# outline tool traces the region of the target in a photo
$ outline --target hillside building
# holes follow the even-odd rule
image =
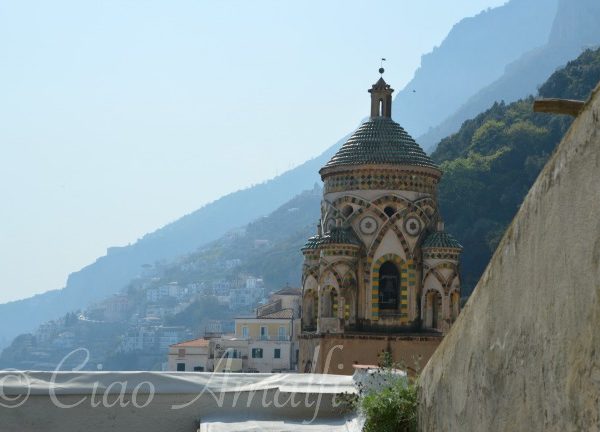
[[[200,338],[170,345],[169,348],[167,370],[174,371],[185,372],[183,371],[203,372],[207,370],[207,366],[209,354],[209,340],[204,338]]]
[[[300,330],[300,303],[301,289],[288,287],[271,294],[268,303],[257,308],[254,315],[235,318],[235,334],[212,339],[210,345],[211,370],[218,372],[275,372],[296,370],[299,353],[298,342],[298,337]]]
[[[414,370],[423,366],[459,314],[460,290],[459,262],[462,247],[444,228],[437,201],[437,186],[442,175],[441,170],[404,129],[391,118],[392,90],[382,77],[371,87],[371,115],[319,172],[324,183],[321,213],[316,235],[308,240],[302,250],[304,257],[302,284],[302,333],[300,339],[300,369],[307,372],[353,373],[352,364],[376,364],[381,351],[389,351],[395,360]]]

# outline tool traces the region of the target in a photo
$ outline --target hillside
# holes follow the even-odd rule
[[[144,274],[132,280],[115,296],[108,296],[101,301],[75,312],[73,311],[58,319],[47,321],[33,332],[21,334],[0,354],[0,368],[51,370],[73,349],[83,347],[89,351],[89,360],[85,367],[93,371],[97,363],[111,370],[160,370],[168,345],[186,339],[203,335],[208,326],[217,322],[222,331],[231,330],[233,317],[239,314],[246,314],[271,291],[275,291],[286,285],[299,286],[302,266],[302,256],[299,250],[307,237],[313,234],[318,217],[322,190],[317,186],[298,195],[271,213],[243,227],[231,230],[218,240],[170,262],[144,266]],[[245,292],[243,286],[246,279],[264,281],[251,304],[238,305],[233,301]],[[80,359],[76,356],[65,367],[74,367]]]
[[[437,149],[432,156],[441,166],[444,173],[439,192],[440,205],[449,230],[460,240],[464,247],[462,263],[464,285],[469,293],[478,280],[503,234],[522,202],[525,195],[568,128],[572,121],[571,117],[532,113],[533,98],[529,97],[510,104],[496,103],[489,109],[471,120],[465,122],[457,133],[441,141]],[[561,70],[555,72],[539,90],[539,96],[579,99],[587,99],[600,79],[600,49],[594,51],[588,50]]]
[[[319,156],[271,180],[225,196],[138,240],[132,245],[110,248],[105,256],[99,258],[93,263],[70,275],[64,289],[51,291],[25,299],[0,305],[0,349],[8,344],[17,334],[31,331],[45,321],[56,319],[70,311],[80,309],[117,292],[142,273],[143,266],[161,261],[170,261],[220,237],[229,230],[246,224],[257,218],[268,214],[300,192],[311,188],[319,181],[318,170],[334,153],[346,138],[346,136]]]
[[[595,0],[560,0],[557,13],[550,34],[546,43],[524,54],[508,66],[501,77],[481,89],[436,127],[419,137],[418,140],[424,148],[432,150],[440,140],[458,130],[463,121],[476,115],[497,101],[511,102],[535,93],[537,89],[556,69],[577,56],[586,48],[598,46],[600,42],[600,3]]]
[[[394,117],[401,125],[415,137],[425,134],[430,128],[438,125],[481,89],[501,77],[507,65],[515,61],[525,53],[546,43],[556,12],[557,0],[512,0],[502,6],[482,12],[474,17],[465,18],[455,25],[442,43],[431,52],[422,56],[421,65],[410,82],[396,96],[393,109]],[[475,114],[486,108],[489,104],[474,113]]]

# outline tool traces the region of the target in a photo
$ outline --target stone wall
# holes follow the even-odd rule
[[[479,283],[455,324],[427,365],[420,378],[420,420],[423,431],[600,431],[600,91],[597,87],[592,97],[536,181],[494,255]]]

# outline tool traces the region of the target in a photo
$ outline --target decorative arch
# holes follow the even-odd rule
[[[371,285],[371,320],[378,320],[380,316],[379,297],[380,270],[382,265],[387,262],[391,262],[395,264],[398,269],[400,276],[400,294],[399,298],[400,320],[402,324],[408,323],[408,313],[409,309],[408,300],[408,287],[416,285],[416,273],[414,263],[412,259],[405,261],[399,256],[395,254],[387,254],[380,257],[372,266]]]
[[[329,273],[331,273],[334,277],[337,283],[338,288],[342,286],[342,278],[339,273],[335,268],[336,263],[331,263],[321,270],[319,278],[317,279],[320,286],[321,285],[322,285],[325,278],[328,274]]]
[[[422,219],[430,223],[432,219],[436,216],[437,212],[437,207],[435,202],[432,198],[428,197],[424,197],[416,200],[413,203],[416,208],[417,208],[416,212],[419,214]],[[427,214],[426,208],[430,208],[432,210],[431,215]]]
[[[446,284],[446,279],[441,275],[437,269],[437,265],[436,267],[430,268],[428,269],[423,278],[424,285],[428,277],[433,275],[433,277],[439,281],[441,285],[445,288]]]
[[[378,208],[383,207],[390,204],[395,205],[399,205],[395,213],[401,212],[413,205],[412,204],[411,201],[401,196],[395,195],[386,194],[379,197],[371,203]],[[390,217],[390,214],[385,216]]]
[[[397,213],[386,221],[381,228],[377,236],[371,245],[367,257],[372,259],[375,255],[376,251],[384,237],[390,229],[394,231],[400,242],[406,257],[408,258],[412,258],[412,254],[408,243],[405,237],[403,232],[396,226],[396,222],[402,217],[402,213]]]
[[[387,219],[387,216],[380,209],[373,205],[373,203],[366,201],[358,197],[350,195],[345,195],[338,198],[329,204],[336,210],[337,213],[341,215],[342,214],[336,209],[346,204],[354,204],[360,207],[353,212],[347,220],[350,221],[356,218],[362,214],[367,210],[371,210],[378,217],[383,221]]]
[[[458,277],[460,282],[459,270],[457,264],[447,262],[443,262],[439,263],[433,267],[430,267],[424,275],[423,280],[424,282],[430,274],[434,274],[437,280],[441,283],[445,293],[448,294],[451,289],[454,282]],[[444,278],[438,269],[441,269],[439,268],[452,269],[452,273],[446,278]]]
[[[319,271],[317,267],[315,266],[311,266],[313,267],[305,267],[302,277],[302,285],[304,286],[306,282],[307,279],[312,276],[318,284],[319,278]]]

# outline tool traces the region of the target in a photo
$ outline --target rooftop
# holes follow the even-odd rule
[[[322,176],[326,169],[344,166],[369,165],[405,165],[440,169],[415,141],[398,123],[387,117],[373,117],[361,125],[332,158],[320,171]]]
[[[427,236],[422,244],[422,249],[433,248],[444,248],[459,249],[463,249],[463,246],[450,234],[443,231],[438,231],[432,233]]]
[[[185,341],[178,343],[170,345],[170,347],[207,347],[209,342],[209,340],[204,338],[200,338],[196,339]]]
[[[360,246],[363,245],[354,232],[351,227],[332,227],[330,231],[320,238],[319,245],[338,244],[342,244]]]

